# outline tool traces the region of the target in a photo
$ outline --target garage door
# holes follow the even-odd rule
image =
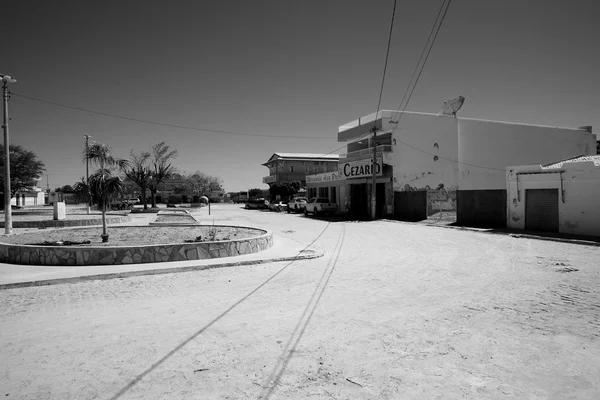
[[[530,230],[558,232],[559,221],[558,204],[558,189],[526,189],[526,205],[525,228]]]

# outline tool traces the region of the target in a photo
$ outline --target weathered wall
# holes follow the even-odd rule
[[[500,122],[458,118],[458,158],[461,163],[459,166],[458,183],[460,190],[471,190],[506,189],[506,167],[514,165],[520,165],[543,164],[580,155],[591,155],[596,153],[595,135],[583,130],[527,125],[519,125]],[[492,169],[479,168],[473,165],[488,167]]]
[[[392,160],[394,171],[394,191],[437,189],[441,183],[448,190],[456,189],[458,182],[458,166],[456,162],[458,153],[457,120],[451,116],[439,116],[431,114],[409,113],[404,113],[397,127],[393,132],[392,145],[393,149]],[[394,124],[390,124],[390,119],[384,116],[383,126],[393,129]],[[422,150],[417,150],[412,147]]]
[[[538,165],[514,167],[506,173],[508,210],[507,215],[507,223],[510,228],[525,229],[525,189],[559,189],[559,232],[562,233],[595,236],[600,236],[600,167],[596,167],[591,163],[579,163],[563,165],[562,184],[563,193],[561,190],[561,176],[559,172],[549,173]]]

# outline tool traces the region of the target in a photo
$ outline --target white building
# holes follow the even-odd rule
[[[371,130],[377,127],[377,160],[382,163],[382,173],[377,178],[377,204],[378,216],[392,216],[396,218],[422,219],[426,218],[430,200],[429,192],[450,192],[455,199],[458,224],[494,227],[506,227],[506,166],[536,163],[546,163],[579,155],[593,155],[596,151],[596,137],[591,132],[591,128],[564,128],[492,121],[426,113],[381,111],[340,126],[337,141],[348,142],[347,154],[340,156],[340,168],[343,172],[347,163],[370,164],[373,156],[373,144]],[[363,215],[368,214],[370,209],[371,180],[368,173],[361,176],[346,176],[348,199],[352,211],[362,210]],[[437,203],[443,200],[437,193],[434,197]]]
[[[549,164],[539,165],[512,166],[507,168],[505,178],[505,184],[507,192],[507,226],[511,228],[541,231],[557,232],[569,234],[600,236],[600,155],[593,156],[581,156]]]

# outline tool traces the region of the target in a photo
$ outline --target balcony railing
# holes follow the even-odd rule
[[[347,162],[361,160],[367,158],[372,157],[373,153],[373,148],[367,148],[345,154],[340,154],[340,162]],[[378,155],[382,155],[384,153],[392,153],[392,145],[379,145],[376,150]]]

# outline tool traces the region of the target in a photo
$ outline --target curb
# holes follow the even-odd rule
[[[277,262],[308,260],[323,257],[325,253],[318,253],[313,250],[309,249],[307,250],[302,250],[298,255],[289,257],[281,257],[259,260],[252,260],[213,264],[168,268],[161,268],[137,271],[126,271],[117,273],[101,274],[75,277],[51,279],[35,281],[18,282],[5,284],[0,284],[0,290],[19,288],[42,286],[46,286],[69,283],[76,283],[85,281],[114,279],[148,275],[156,275],[204,270],[209,269],[252,265]]]

